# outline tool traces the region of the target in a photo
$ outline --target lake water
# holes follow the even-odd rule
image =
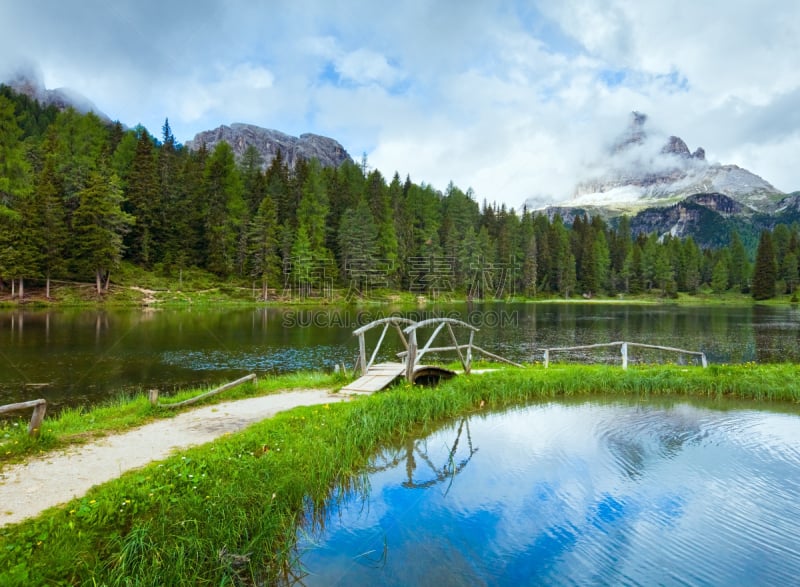
[[[627,340],[704,351],[711,362],[761,362],[800,361],[800,312],[794,307],[703,307],[608,304],[499,304],[428,306],[409,311],[377,306],[362,311],[354,308],[224,308],[145,310],[132,309],[27,311],[23,310],[0,310],[0,405],[45,396],[52,411],[60,407],[92,404],[126,392],[157,388],[166,393],[183,387],[224,382],[251,372],[262,374],[308,369],[331,369],[338,363],[353,367],[358,346],[351,330],[376,318],[392,314],[408,315],[415,319],[448,316],[465,320],[481,328],[474,341],[483,348],[518,361],[542,360],[542,348]],[[401,347],[393,338],[381,358],[390,360]],[[620,361],[616,350],[593,356],[592,360]],[[373,341],[380,332],[372,331]]]
[[[687,403],[653,404],[546,403],[452,422],[437,431],[383,451],[374,458],[367,497],[354,495],[329,511],[323,529],[307,527],[299,536],[299,571],[304,585],[645,585],[793,585],[800,576],[800,508],[796,505],[800,487],[800,415],[744,410],[718,411]]]

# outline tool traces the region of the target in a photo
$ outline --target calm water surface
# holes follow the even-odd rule
[[[800,506],[800,416],[756,411],[714,411],[682,402],[670,406],[646,404],[550,403],[453,422],[436,432],[383,451],[373,461],[368,497],[352,496],[329,512],[324,529],[306,529],[300,536],[301,565],[306,585],[719,585],[796,585],[800,576]]]
[[[743,307],[735,308],[601,304],[498,304],[469,306],[461,304],[396,311],[386,307],[363,309],[215,309],[36,311],[0,311],[0,404],[45,396],[53,410],[65,405],[87,405],[126,392],[155,388],[167,392],[184,387],[226,381],[250,372],[269,373],[309,369],[330,369],[341,362],[352,368],[358,348],[351,330],[373,319],[395,313],[420,319],[438,316],[454,316],[481,327],[476,344],[507,357],[522,361],[541,360],[543,348],[625,340],[704,351],[711,362],[800,361],[800,312],[790,307]],[[398,341],[391,341],[381,359],[391,359],[400,348]],[[593,356],[592,360],[620,361],[612,350],[607,356]]]

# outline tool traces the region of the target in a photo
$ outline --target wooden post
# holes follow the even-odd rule
[[[46,411],[46,401],[44,399],[34,407],[32,416],[28,428],[28,432],[29,436],[38,437],[41,429],[42,424]]]
[[[158,389],[150,389],[148,392],[149,401],[152,406],[157,406],[158,404],[158,399],[159,393]]]
[[[622,366],[622,370],[626,370],[628,366],[628,345],[625,341],[621,344]]]
[[[465,374],[470,374],[471,370],[472,352],[472,348],[474,336],[474,331],[470,331],[469,336],[469,341],[466,353]]]
[[[376,358],[382,343],[390,325],[391,324],[387,322],[384,327],[377,343],[364,372],[366,375],[368,369],[374,362]]]
[[[701,363],[703,368],[707,368],[708,364],[707,363],[707,359],[705,353],[701,353]]]
[[[365,346],[365,340],[364,333],[359,333],[359,358],[362,375],[366,375],[367,373],[366,351]]]
[[[414,370],[417,357],[417,339],[416,328],[410,331],[409,340],[409,346],[406,361],[406,377],[407,381],[412,382]]]
[[[548,368],[549,364],[549,349],[545,349],[544,351],[543,364],[545,368]]]
[[[41,428],[42,422],[45,416],[46,410],[46,399],[38,399],[24,402],[0,406],[0,414],[29,408],[33,408],[33,413],[28,428],[29,435],[34,437],[38,436]]]

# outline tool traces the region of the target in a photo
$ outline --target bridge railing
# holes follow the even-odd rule
[[[671,347],[638,343],[620,341],[578,346],[570,347],[559,347],[544,349],[543,354],[543,364],[546,369],[549,365],[551,352],[563,352],[594,349],[608,347],[620,346],[620,351],[622,362],[622,368],[627,370],[628,362],[628,351],[629,347],[634,347],[652,349],[695,356],[699,356],[703,369],[708,365],[705,353]]]
[[[408,350],[409,344],[401,325],[412,325],[417,324],[412,320],[407,318],[397,317],[389,317],[374,321],[359,328],[354,331],[353,335],[357,336],[359,341],[359,365],[362,375],[366,375],[369,368],[374,362],[378,354],[380,348],[390,327],[394,327],[397,331],[404,346]],[[366,357],[366,343],[365,334],[372,329],[379,326],[383,326],[379,339],[368,361]]]
[[[479,329],[465,322],[451,318],[434,318],[415,323],[407,327],[404,331],[408,336],[408,347],[405,355],[406,377],[410,382],[415,368],[419,365],[423,356],[429,352],[438,352],[455,350],[466,374],[470,374],[472,359],[472,353],[475,348],[473,341],[474,335]],[[441,332],[446,329],[453,346],[432,348],[432,343]],[[434,330],[424,345],[420,348],[418,344],[417,329],[435,326]],[[454,332],[453,326],[469,330],[469,339],[467,345],[459,344]],[[462,353],[462,349],[466,349],[466,353]]]
[[[407,318],[397,317],[390,317],[377,320],[358,328],[352,333],[359,338],[359,354],[358,365],[363,376],[366,374],[375,361],[388,330],[393,326],[397,331],[406,350],[397,353],[405,368],[407,380],[412,381],[414,371],[421,363],[422,358],[428,353],[455,351],[466,374],[470,373],[474,351],[478,352],[492,359],[519,367],[523,366],[486,350],[474,344],[474,335],[479,329],[465,322],[452,318],[433,318],[417,322]],[[379,326],[383,327],[376,345],[368,360],[365,333]],[[417,329],[433,327],[433,331],[424,344],[420,348]],[[433,342],[442,332],[446,332],[452,344],[447,346],[432,347]],[[453,328],[466,329],[469,333],[467,344],[459,343]]]

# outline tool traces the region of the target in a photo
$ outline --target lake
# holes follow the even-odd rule
[[[308,522],[298,536],[298,571],[303,585],[583,585],[791,585],[800,577],[800,547],[797,540],[800,516],[796,501],[800,486],[800,415],[740,409],[709,409],[697,403],[550,402],[458,420],[384,450],[372,459],[366,494],[351,495],[329,509],[320,527]]]
[[[800,312],[794,306],[707,307],[564,303],[437,304],[403,311],[383,306],[331,308],[253,308],[50,310],[0,310],[0,405],[44,396],[53,411],[65,406],[90,405],[126,392],[158,388],[163,394],[182,388],[228,381],[248,373],[277,373],[307,369],[331,369],[336,365],[354,366],[358,346],[351,330],[372,320],[392,314],[419,319],[446,316],[459,318],[481,328],[474,341],[487,350],[518,361],[542,360],[542,348],[608,342],[619,340],[664,345],[705,352],[710,362],[767,362],[800,361]],[[389,359],[400,349],[398,341],[391,341],[382,358]],[[605,355],[593,356],[591,360],[620,361],[616,350]],[[676,360],[672,357],[641,357],[650,360]]]

